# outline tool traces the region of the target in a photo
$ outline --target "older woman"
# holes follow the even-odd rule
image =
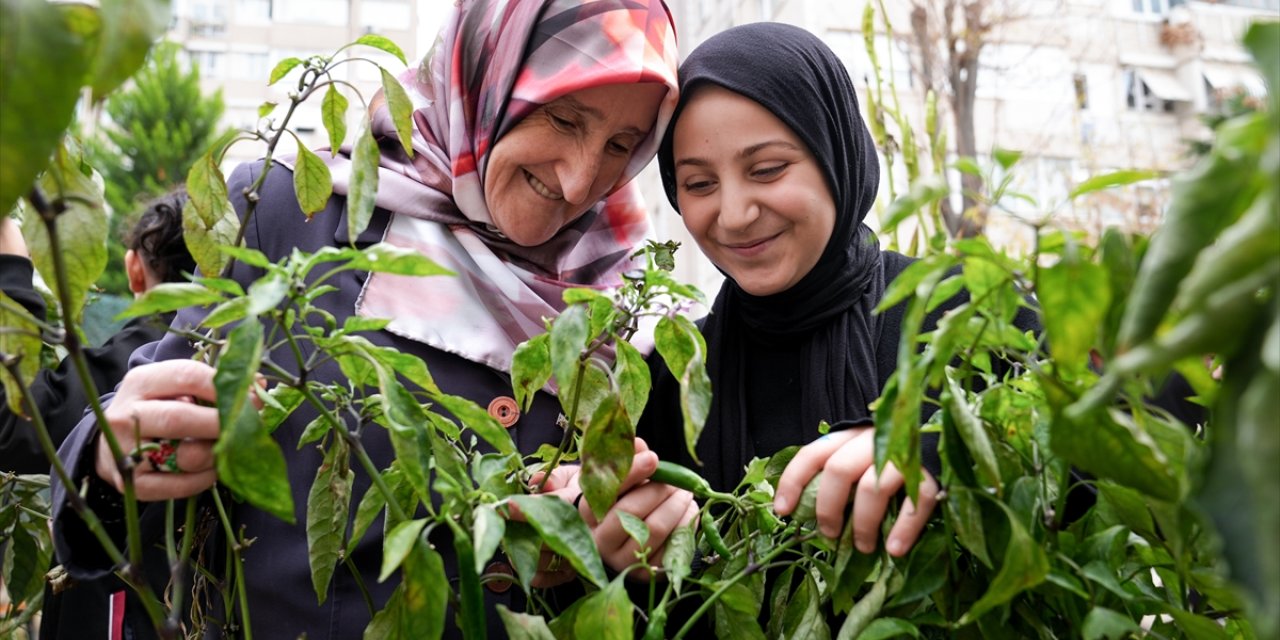
[[[443,390],[487,406],[512,394],[508,370],[515,345],[543,329],[542,319],[560,312],[565,287],[614,284],[648,225],[630,181],[652,157],[676,101],[674,33],[669,13],[660,0],[539,1],[462,1],[422,66],[401,79],[415,106],[412,159],[402,151],[385,107],[372,118],[382,152],[376,215],[366,232],[348,239],[344,197],[337,195],[306,224],[284,168],[268,174],[246,236],[248,244],[277,261],[292,252],[383,241],[422,252],[459,274],[453,278],[409,278],[348,272],[327,283],[338,287],[318,304],[341,321],[355,314],[393,319],[386,329],[368,334],[370,341],[422,357]],[[246,505],[236,506],[233,523],[257,541],[242,553],[253,631],[262,638],[358,638],[370,620],[359,581],[379,607],[388,600],[395,582],[377,583],[381,536],[365,535],[352,555],[360,580],[341,568],[334,574],[328,597],[318,606],[310,585],[306,531]],[[214,400],[213,369],[192,360],[187,340],[171,336],[134,356],[138,361],[107,408],[108,426],[128,451],[140,440],[180,438],[174,474],[142,464],[134,476],[139,499],[153,501],[196,495],[216,481],[212,445],[219,433],[216,410],[181,399]],[[656,550],[672,528],[695,513],[690,495],[667,486],[643,482],[657,465],[655,455],[640,448],[618,507],[648,520]],[[91,418],[81,425],[60,454],[79,477],[91,477],[94,492],[109,497],[123,482],[96,423]],[[74,573],[93,576],[112,569],[85,526],[66,504],[66,487],[57,487],[55,521],[58,554]],[[301,511],[322,456],[315,448],[293,446],[315,412],[300,410],[274,432],[286,452],[295,505]],[[540,392],[529,410],[508,426],[517,447],[526,454],[561,440],[556,399]],[[618,570],[634,562],[634,548],[614,516],[593,530],[605,561]],[[384,431],[371,429],[362,440],[377,466],[384,469],[395,456]],[[241,167],[229,180],[235,206],[245,208],[243,191],[264,168],[260,165]],[[518,590],[496,580],[485,593],[489,609],[500,602],[520,611]],[[343,379],[337,364],[329,363],[312,373],[321,382]],[[342,194],[350,164],[339,160],[334,166],[335,191]],[[261,272],[239,264],[230,275],[245,284]],[[200,310],[181,311],[178,326],[197,323]],[[358,470],[353,493],[362,496],[371,480]],[[548,571],[542,578],[548,585],[566,577]],[[488,616],[492,632],[501,633],[497,616]],[[450,567],[449,545],[437,545]]]

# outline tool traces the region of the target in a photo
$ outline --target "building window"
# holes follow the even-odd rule
[[[212,79],[219,79],[224,78],[226,74],[225,63],[225,54],[221,51],[199,50],[193,50],[189,52],[189,57],[192,63],[198,67],[203,78]]]
[[[273,0],[272,17],[274,21],[281,23],[314,24],[333,26],[348,26],[350,9],[350,0]]]
[[[1165,15],[1174,7],[1185,4],[1186,0],[1131,0],[1132,9],[1134,13],[1157,17],[1161,17]]]
[[[1077,73],[1073,75],[1073,83],[1075,98],[1077,109],[1083,111],[1088,109],[1088,91],[1087,76],[1082,73]]]
[[[366,0],[360,4],[360,17],[361,25],[369,32],[380,33],[391,30],[403,30],[408,29],[411,22],[411,8],[407,0]]]
[[[235,13],[235,19],[238,24],[245,24],[258,25],[270,23],[272,15],[272,0],[236,0]]]
[[[1191,95],[1181,84],[1173,72],[1161,69],[1129,67],[1124,69],[1124,85],[1127,109],[1135,111],[1171,113],[1175,111],[1177,102],[1191,102]]]
[[[191,11],[189,16],[190,30],[190,35],[200,37],[219,36],[226,32],[227,18],[226,3],[222,0],[196,0],[190,4]]]

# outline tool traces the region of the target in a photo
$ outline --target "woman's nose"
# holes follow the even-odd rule
[[[720,209],[718,217],[718,224],[723,228],[730,231],[742,231],[748,228],[760,215],[759,205],[751,195],[749,190],[740,187],[729,182],[723,182],[720,186]]]
[[[592,194],[593,188],[599,176],[602,162],[602,153],[595,153],[588,150],[581,150],[577,153],[571,154],[565,161],[560,164],[559,172],[560,186],[564,200],[573,205],[593,204],[588,201]]]

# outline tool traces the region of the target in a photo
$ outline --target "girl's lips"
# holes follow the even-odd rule
[[[776,234],[757,240],[739,243],[727,243],[722,245],[727,249],[733,253],[742,257],[752,257],[765,251],[780,234]]]

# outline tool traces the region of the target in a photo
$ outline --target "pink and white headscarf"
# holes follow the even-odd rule
[[[371,274],[357,303],[358,315],[391,318],[390,331],[501,371],[509,371],[515,346],[546,329],[543,320],[563,311],[562,292],[570,286],[604,288],[620,284],[620,274],[633,266],[630,256],[650,230],[638,189],[630,181],[653,158],[678,98],[677,59],[673,21],[662,0],[462,0],[420,67],[403,73],[400,80],[414,104],[413,159],[403,154],[386,106],[375,109],[371,123],[382,150],[376,205],[394,213],[383,241],[420,252],[458,273],[457,277],[411,277]],[[660,82],[669,88],[649,137],[637,147],[623,175],[626,184],[541,246],[522,247],[506,239],[496,229],[484,198],[485,169],[492,146],[513,126],[539,106],[571,92],[604,84]],[[345,193],[344,167],[335,166],[335,192]]]

